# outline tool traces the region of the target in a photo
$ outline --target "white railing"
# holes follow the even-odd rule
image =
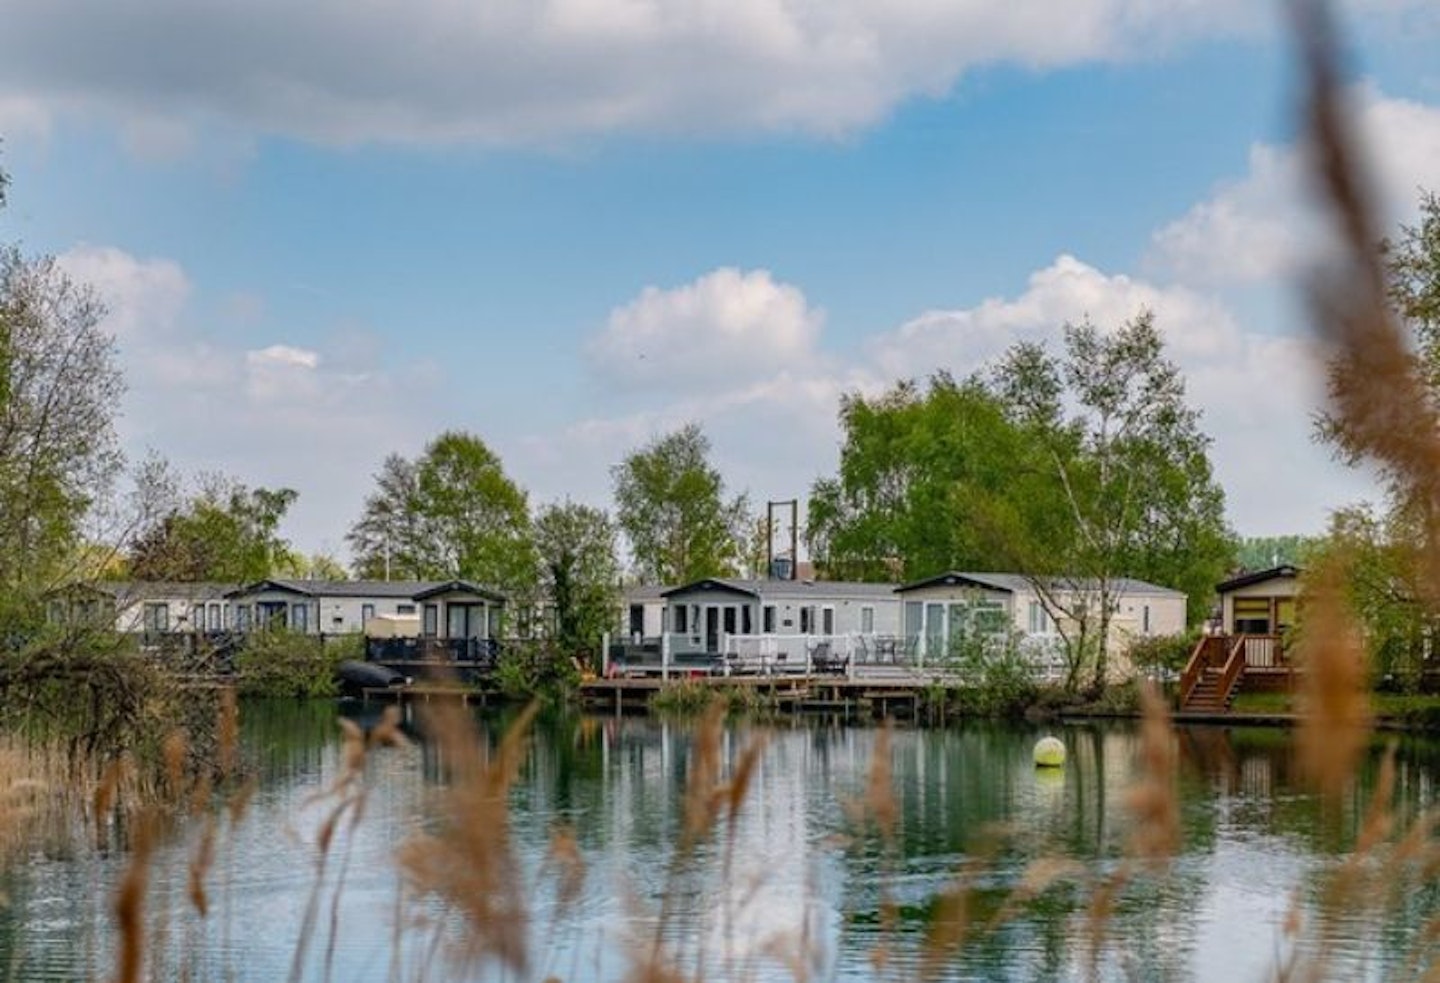
[[[851,635],[815,635],[787,634],[737,635],[723,636],[721,652],[721,670],[725,675],[750,674],[774,675],[826,673],[848,673],[854,663],[855,637]]]
[[[1245,664],[1247,668],[1275,668],[1282,665],[1279,655],[1279,638],[1275,636],[1256,636],[1246,635],[1244,639],[1244,648]]]

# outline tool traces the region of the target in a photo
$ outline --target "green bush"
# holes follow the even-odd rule
[[[521,640],[507,643],[496,660],[495,681],[502,694],[511,699],[522,700],[538,699],[548,704],[562,704],[570,701],[578,688],[581,676],[575,665],[553,644],[545,640]]]
[[[1146,676],[1164,678],[1182,672],[1199,638],[1198,631],[1182,634],[1149,636],[1135,639],[1127,650],[1127,658],[1139,673]]]
[[[1002,637],[973,635],[952,640],[952,650],[957,652],[955,663],[965,684],[957,695],[960,711],[972,715],[994,717],[1022,716],[1035,701],[1039,690],[1031,663],[1020,651],[1018,635],[1012,635]]]
[[[277,629],[249,634],[235,656],[235,669],[238,692],[244,696],[285,697],[328,697],[337,694],[335,670],[340,661],[360,657],[360,637],[338,639],[327,642],[318,637]]]

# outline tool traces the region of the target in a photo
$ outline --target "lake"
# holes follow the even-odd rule
[[[1209,727],[1177,729],[1182,845],[1168,868],[1139,873],[1119,890],[1098,941],[1088,916],[1097,882],[1116,870],[1131,826],[1126,796],[1136,777],[1137,728],[1129,723],[1060,726],[972,724],[936,729],[896,728],[888,735],[895,813],[893,844],[858,821],[881,729],[811,719],[778,726],[729,725],[718,746],[727,768],[757,738],[765,742],[733,825],[679,853],[695,724],[642,718],[558,718],[538,720],[509,797],[510,837],[517,863],[504,888],[522,899],[529,919],[511,935],[529,957],[523,974],[494,963],[455,965],[430,944],[472,937],[438,898],[404,891],[394,855],[405,839],[436,828],[444,756],[413,719],[409,746],[375,751],[366,765],[364,814],[339,823],[322,878],[317,869],[319,828],[336,801],[324,794],[342,772],[338,712],[372,724],[379,708],[324,704],[242,704],[243,753],[260,784],[239,825],[223,825],[207,881],[211,912],[201,920],[187,899],[188,872],[201,824],[185,823],[160,843],[151,869],[148,952],[154,979],[263,981],[622,980],[657,946],[685,972],[716,980],[910,980],[929,970],[944,980],[1086,980],[1092,969],[1103,980],[1267,980],[1290,954],[1324,951],[1332,979],[1412,979],[1422,931],[1440,909],[1436,887],[1387,878],[1394,895],[1382,909],[1347,903],[1334,919],[1318,920],[1328,879],[1348,859],[1378,771],[1378,746],[1346,801],[1326,809],[1298,783],[1286,730]],[[77,839],[22,858],[2,881],[10,903],[0,911],[0,980],[99,981],[113,976],[112,900],[127,857]],[[1403,823],[1435,802],[1440,743],[1407,736],[1397,739],[1396,810]],[[955,884],[964,884],[973,936],[942,964],[927,967],[919,940]],[[570,829],[585,875],[572,898],[560,885],[566,867],[549,859],[557,829]],[[1060,771],[1037,771],[1031,748],[1046,733],[1063,739],[1069,760]],[[1058,876],[1031,900],[1006,902],[1026,877],[1047,870]],[[482,742],[495,742],[507,721],[482,714]]]

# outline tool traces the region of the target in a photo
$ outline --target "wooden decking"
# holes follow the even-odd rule
[[[1181,712],[1192,714],[1222,714],[1227,712],[1237,692],[1243,687],[1262,692],[1288,688],[1295,670],[1289,661],[1282,635],[1233,635],[1205,635],[1198,642],[1181,676],[1177,703]]]

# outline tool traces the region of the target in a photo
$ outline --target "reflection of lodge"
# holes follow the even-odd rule
[[[1220,602],[1220,631],[1201,637],[1180,679],[1179,704],[1185,712],[1225,712],[1241,687],[1260,692],[1289,688],[1293,670],[1286,648],[1286,634],[1294,622],[1299,589],[1299,571],[1295,566],[1283,565],[1268,570],[1242,575],[1217,585]]]

